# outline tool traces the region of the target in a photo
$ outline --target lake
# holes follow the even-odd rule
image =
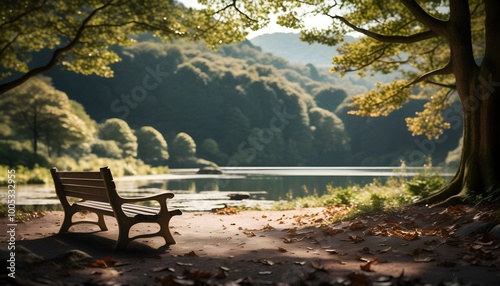
[[[320,195],[326,192],[326,186],[330,184],[340,187],[356,184],[363,185],[371,182],[376,178],[383,181],[389,177],[400,176],[413,176],[424,169],[412,166],[403,169],[399,167],[222,167],[223,174],[197,174],[198,169],[171,169],[169,174],[117,177],[115,180],[119,193],[124,196],[140,196],[153,194],[167,190],[175,193],[175,198],[168,202],[171,209],[177,208],[187,211],[205,211],[221,207],[225,205],[268,206],[277,201],[291,197],[295,198],[316,193]],[[58,207],[59,203],[52,185],[17,185],[17,205]],[[238,200],[236,195],[247,195],[250,199]],[[451,177],[455,173],[440,173],[446,177]],[[0,199],[5,200],[3,192]]]

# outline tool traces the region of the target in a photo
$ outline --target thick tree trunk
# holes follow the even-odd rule
[[[500,37],[496,34],[500,26],[500,1],[494,0],[484,0],[486,13],[485,28],[485,52],[480,67],[473,63],[472,46],[470,39],[470,35],[463,32],[470,30],[470,26],[466,27],[468,21],[464,21],[467,0],[461,3],[451,1],[451,17],[449,23],[449,35],[448,40],[451,50],[451,60],[456,81],[457,91],[462,102],[464,137],[462,155],[460,164],[456,175],[446,187],[434,195],[421,201],[420,203],[447,205],[459,202],[468,195],[493,200],[500,194],[500,72]]]
[[[485,198],[496,200],[494,191],[500,192],[500,144],[500,79],[497,81],[493,80],[500,77],[493,75],[493,72],[483,68],[481,73],[476,81],[477,86],[472,91],[469,97],[470,103],[463,102],[464,108],[464,137],[461,161],[457,173],[447,186],[436,194],[421,201],[421,203],[447,205],[454,204],[459,202],[468,195]]]

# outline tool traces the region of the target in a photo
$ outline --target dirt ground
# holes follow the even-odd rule
[[[125,251],[113,251],[117,234],[116,220],[107,217],[108,231],[99,231],[96,226],[82,224],[72,227],[71,233],[57,235],[63,216],[59,211],[47,212],[41,217],[19,224],[15,227],[16,245],[15,279],[8,278],[10,270],[2,267],[0,285],[500,285],[500,242],[488,233],[499,221],[497,210],[490,208],[484,209],[461,206],[445,208],[414,207],[391,213],[380,213],[332,223],[331,219],[345,212],[345,208],[312,208],[289,211],[247,211],[225,214],[190,212],[172,218],[170,227],[177,244],[163,247],[163,238],[140,239],[132,242]],[[9,259],[7,222],[4,218],[0,235],[2,261]],[[133,229],[132,234],[155,230],[155,225],[145,224]],[[78,218],[91,215],[78,213]]]

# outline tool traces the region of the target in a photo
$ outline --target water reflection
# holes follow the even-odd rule
[[[140,196],[154,194],[166,190],[174,192],[176,196],[169,205],[186,210],[207,210],[227,203],[230,195],[245,193],[250,195],[250,200],[244,200],[245,205],[260,204],[269,204],[275,201],[288,198],[294,198],[314,194],[323,195],[326,191],[326,186],[330,184],[340,187],[356,184],[363,185],[372,182],[375,177],[382,181],[389,177],[400,176],[413,176],[417,173],[422,171],[422,168],[372,167],[287,167],[260,167],[246,168],[223,168],[223,174],[196,174],[197,169],[173,169],[170,174],[143,176],[133,176],[114,178],[120,194],[124,196]],[[59,205],[53,186],[46,185],[44,186],[18,186],[17,197],[18,205]],[[451,177],[452,173],[440,173],[444,176]],[[234,204],[239,204],[243,202],[230,201]]]

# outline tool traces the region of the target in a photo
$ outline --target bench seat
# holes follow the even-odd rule
[[[133,239],[158,236],[162,236],[165,240],[166,244],[174,244],[176,243],[169,230],[169,222],[172,216],[183,214],[180,210],[169,211],[167,207],[167,200],[174,197],[173,193],[167,192],[145,197],[124,198],[117,193],[115,184],[109,167],[102,167],[99,172],[60,172],[55,168],[50,169],[54,181],[56,192],[64,211],[64,219],[59,232],[61,234],[67,232],[72,225],[83,223],[88,223],[97,224],[104,232],[107,228],[103,216],[111,216],[116,218],[119,232],[115,249],[124,249]],[[138,223],[157,223],[160,227],[160,231],[153,233],[147,233],[130,237],[129,233],[131,227]],[[74,214],[82,211],[88,211],[97,214],[97,221],[82,220],[78,221],[73,221]],[[155,201],[160,207],[153,207],[141,205],[141,202]],[[80,200],[75,202],[68,198],[76,198]]]

